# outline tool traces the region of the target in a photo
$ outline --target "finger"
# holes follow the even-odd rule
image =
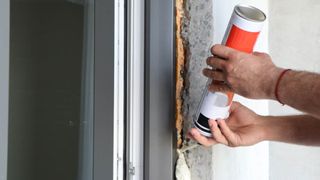
[[[226,61],[220,58],[214,57],[211,57],[207,58],[207,65],[208,65],[214,68],[223,70],[224,68],[225,70],[226,62]]]
[[[222,133],[225,137],[229,143],[229,146],[235,146],[240,145],[237,142],[236,135],[235,137],[234,131],[233,133],[227,124],[226,124],[225,120],[218,120],[217,122],[219,126]]]
[[[217,144],[217,143],[214,139],[205,137],[206,136],[201,135],[199,131],[195,128],[192,128],[190,131],[190,133],[193,139],[200,143],[201,144],[207,147],[211,146],[215,144]]]
[[[217,44],[213,46],[212,45],[211,52],[212,54],[219,57],[226,59],[229,59],[230,54],[233,52],[235,52],[235,50],[231,48],[218,44]]]
[[[205,76],[214,80],[220,81],[224,81],[225,79],[223,73],[224,72],[219,71],[206,68],[203,70],[203,73]]]
[[[208,90],[212,92],[225,92],[232,91],[232,90],[226,83],[222,82],[213,81],[212,84],[211,84],[208,86]]]
[[[187,136],[187,138],[194,140],[195,140],[192,135],[190,131],[188,131]]]
[[[213,119],[209,120],[209,124],[211,131],[212,134],[214,139],[219,143],[227,145],[228,143],[226,139],[222,134],[220,130],[216,121],[217,120],[211,120]]]

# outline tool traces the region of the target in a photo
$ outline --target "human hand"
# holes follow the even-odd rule
[[[248,98],[260,99],[264,98],[269,99],[275,99],[274,94],[274,90],[277,79],[282,70],[282,69],[276,67],[272,61],[270,56],[265,53],[254,52],[253,54],[249,54],[242,52],[236,50],[222,45],[215,45],[210,49],[213,55],[207,59],[207,64],[213,67],[213,69],[208,68],[204,69],[203,74],[213,80],[211,85],[209,85],[209,91],[232,91]],[[226,83],[221,83],[223,81]]]
[[[209,125],[211,130],[212,136],[210,139],[200,134],[200,133],[196,128],[192,128],[188,133],[188,137],[194,140],[207,147],[220,143],[231,147],[242,146],[247,146],[252,145],[264,140],[265,134],[265,129],[263,123],[262,116],[257,115],[252,111],[246,107],[237,102],[233,102],[230,108],[230,117],[226,120],[209,120]]]

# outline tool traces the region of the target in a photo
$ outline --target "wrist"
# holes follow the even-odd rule
[[[273,140],[274,131],[273,133],[272,131],[273,127],[272,128],[273,124],[273,123],[270,117],[268,116],[259,116],[259,123],[260,121],[259,125],[261,129],[261,141],[269,140]]]
[[[277,99],[275,95],[275,91],[276,85],[280,75],[281,75],[281,73],[286,69],[275,67],[274,69],[269,72],[267,76],[271,77],[270,78],[268,82],[267,80],[267,85],[268,83],[266,90],[266,98],[268,99],[275,100]]]
[[[292,130],[288,125],[287,122],[283,121],[276,116],[263,116],[262,119],[262,125],[263,139],[269,141],[283,141],[283,139],[290,138],[292,135],[293,137]]]

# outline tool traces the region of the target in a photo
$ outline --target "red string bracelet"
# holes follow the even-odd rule
[[[291,70],[292,69],[286,69],[282,71],[277,80],[274,93],[277,101],[283,105],[285,104],[279,99],[279,96],[278,91],[280,82],[285,73]]]

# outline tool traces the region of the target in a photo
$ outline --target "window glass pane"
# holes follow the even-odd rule
[[[10,41],[10,105],[8,167],[8,180],[68,180],[83,179],[90,180],[92,176],[92,125],[93,59],[93,6],[92,2],[81,0],[11,0]]]

